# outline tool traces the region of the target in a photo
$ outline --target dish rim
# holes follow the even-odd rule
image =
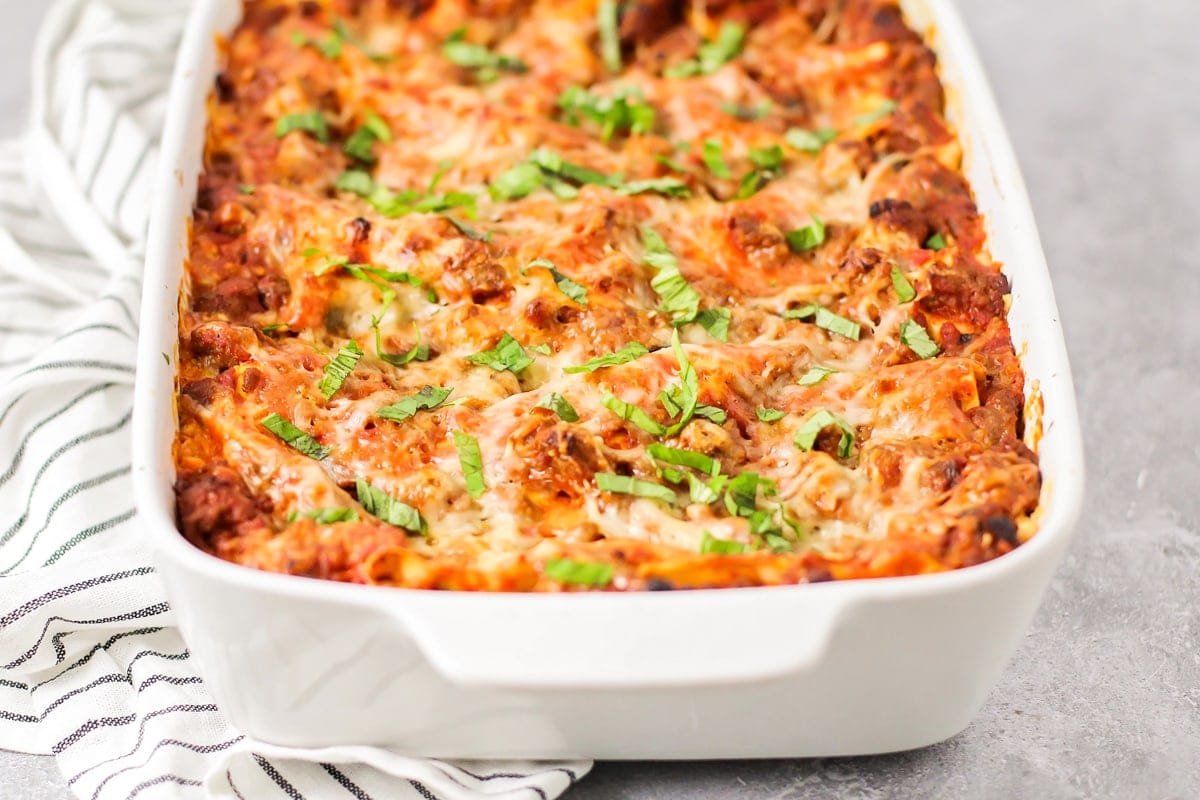
[[[519,603],[600,602],[612,605],[681,601],[755,592],[784,600],[800,592],[837,592],[881,599],[937,595],[995,581],[1025,569],[1072,534],[1083,504],[1084,460],[1074,389],[1056,300],[1025,185],[989,83],[971,39],[951,0],[901,0],[911,26],[920,29],[909,8],[916,7],[932,22],[924,26],[923,39],[938,56],[939,78],[946,90],[949,114],[964,151],[964,174],[973,149],[985,144],[994,186],[1004,198],[1007,216],[1021,249],[1020,279],[1039,310],[1024,343],[1013,342],[1026,375],[1026,414],[1033,395],[1041,394],[1045,430],[1038,445],[1039,467],[1047,434],[1054,428],[1053,448],[1058,464],[1053,480],[1045,476],[1036,514],[1037,533],[1014,550],[984,563],[936,573],[788,585],[691,589],[669,592],[472,592],[358,584],[264,571],[223,560],[189,543],[176,526],[169,483],[160,481],[163,462],[173,476],[170,456],[176,425],[176,358],[164,358],[177,352],[179,297],[186,247],[176,239],[190,227],[196,177],[183,174],[190,140],[208,124],[203,102],[198,117],[189,113],[199,97],[208,98],[210,79],[198,74],[216,45],[211,40],[221,11],[231,3],[240,10],[240,0],[197,0],[187,19],[169,94],[145,258],[133,422],[133,479],[136,506],[154,555],[204,578],[276,595],[361,605],[396,602],[415,596],[434,603]],[[969,139],[956,104],[966,95],[988,135]],[[1047,377],[1031,380],[1025,363],[1035,346],[1049,364]],[[949,51],[958,74],[948,82],[942,61]],[[988,242],[993,240],[993,218],[987,213]],[[155,400],[169,385],[170,401]]]

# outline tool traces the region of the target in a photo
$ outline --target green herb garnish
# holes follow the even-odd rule
[[[427,533],[427,523],[416,509],[373,486],[365,479],[361,477],[356,480],[356,492],[358,501],[366,512],[387,523],[420,535]]]
[[[715,478],[720,472],[720,462],[704,454],[689,450],[669,447],[657,443],[653,443],[647,446],[647,452],[654,460],[678,466],[683,466],[695,469]]]
[[[563,583],[579,585],[600,587],[610,585],[615,574],[614,566],[607,564],[577,561],[569,559],[551,559],[546,562],[543,568],[544,574],[548,577]]]
[[[289,515],[288,522],[301,518],[311,519],[320,525],[324,525],[345,522],[355,522],[359,520],[358,512],[352,508],[322,508],[310,510],[302,513],[293,512]]]
[[[805,252],[813,249],[824,243],[826,239],[826,227],[822,219],[814,214],[810,225],[785,233],[786,239],[791,250],[797,253]]]
[[[820,152],[827,144],[838,136],[838,131],[830,128],[819,129],[814,131],[797,128],[790,128],[785,134],[785,142],[794,149],[804,152],[815,154]]]
[[[698,48],[696,58],[682,62],[664,70],[663,75],[669,78],[682,78],[713,73],[726,63],[737,57],[741,51],[745,33],[745,26],[737,22],[727,21],[722,26],[715,40],[703,44]]]
[[[638,342],[633,342],[612,353],[594,358],[581,365],[564,368],[564,372],[569,374],[590,373],[600,369],[629,363],[647,354],[649,350]]]
[[[363,351],[353,339],[340,349],[336,356],[328,362],[324,369],[323,376],[317,387],[327,401],[340,389],[363,355]]]
[[[744,543],[728,540],[719,539],[713,536],[707,531],[703,531],[700,547],[700,553],[705,554],[739,554],[745,552],[747,547]]]
[[[373,150],[374,143],[378,141],[387,143],[392,141],[392,134],[386,122],[373,111],[367,111],[364,122],[345,142],[343,149],[346,154],[359,161],[368,164],[374,163],[376,159]]]
[[[491,349],[467,356],[467,360],[474,364],[488,367],[498,372],[507,371],[517,374],[532,364],[536,361],[526,351],[511,335],[505,332],[496,346]]]
[[[718,140],[710,139],[703,142],[701,158],[711,173],[718,178],[727,179],[732,176],[730,169],[724,158],[722,146]]]
[[[528,72],[529,66],[521,59],[491,52],[486,46],[465,41],[465,28],[460,28],[451,34],[442,47],[442,53],[449,61],[457,66],[474,70],[476,79],[485,83],[496,79],[500,71],[519,73]]]
[[[890,99],[886,99],[874,110],[855,117],[853,121],[856,126],[866,126],[874,124],[892,113],[896,110],[897,106],[896,102]]]
[[[547,409],[552,411],[562,420],[569,423],[577,422],[580,418],[577,411],[562,395],[552,392],[539,403],[536,407]]]
[[[582,306],[588,306],[587,291],[585,287],[558,271],[553,262],[544,258],[532,260],[522,271],[522,275],[532,268],[541,267],[547,269],[550,273],[557,287],[562,293]]]
[[[813,386],[821,383],[829,375],[837,372],[837,370],[821,366],[814,366],[809,368],[803,376],[798,381],[798,385],[803,386]]]
[[[855,439],[855,430],[845,419],[827,409],[821,408],[812,413],[794,437],[794,442],[799,449],[806,451],[811,451],[820,432],[831,425],[837,427],[842,432],[838,447],[838,455],[842,458],[848,458],[852,451]]]
[[[395,403],[383,407],[376,411],[376,416],[391,421],[404,421],[413,417],[419,410],[433,410],[443,405],[452,392],[452,388],[425,386],[414,395],[406,397]]]
[[[891,269],[891,279],[900,303],[907,303],[911,301],[916,297],[916,293],[911,283],[898,266],[893,265]]]
[[[930,337],[924,326],[914,320],[910,319],[903,322],[900,329],[900,340],[921,359],[928,359],[940,354],[940,348]]]
[[[620,72],[622,67],[621,48],[618,26],[618,7],[615,0],[600,0],[597,10],[597,22],[599,33],[602,59],[607,69],[613,73]]]
[[[451,433],[457,452],[468,492],[473,499],[477,499],[487,490],[483,472],[482,457],[477,438],[456,430]]]
[[[329,142],[329,128],[324,116],[318,111],[287,114],[277,120],[275,133],[277,138],[282,138],[293,132],[300,131],[311,133],[319,142],[325,143]]]
[[[606,392],[602,401],[605,406],[623,420],[630,422],[644,431],[654,436],[663,436],[667,434],[668,429],[648,415],[649,414],[639,407],[625,402],[611,394]]]
[[[676,494],[672,489],[650,481],[641,480],[626,476],[609,473],[597,473],[595,476],[597,488],[606,492],[629,495],[659,500],[673,506],[676,500]]]
[[[301,453],[316,460],[322,460],[329,456],[331,449],[321,445],[312,437],[277,413],[272,413],[261,421],[262,426],[272,433],[286,444]]]

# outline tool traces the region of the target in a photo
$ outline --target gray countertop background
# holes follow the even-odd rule
[[[1200,798],[1200,62],[1195,55],[1200,6],[1195,0],[958,0],[993,82],[1027,181],[1054,279],[1073,364],[1087,451],[1089,489],[1078,533],[1031,629],[983,711],[965,732],[942,745],[904,754],[853,759],[692,763],[601,763],[566,800],[629,800],[837,798]],[[44,10],[41,0],[0,0],[0,136],[16,133],[23,123],[31,37]],[[0,800],[58,800],[70,796],[51,759],[0,752]]]

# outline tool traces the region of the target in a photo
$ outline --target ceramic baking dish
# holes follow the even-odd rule
[[[1082,502],[1083,462],[1073,389],[1055,301],[1021,176],[977,57],[950,0],[915,0],[903,3],[911,25],[925,33],[938,55],[951,112],[965,144],[967,173],[988,223],[991,253],[1005,265],[1014,289],[1009,323],[1029,382],[1027,435],[1040,454],[1044,479],[1038,535],[1010,554],[979,566],[937,575],[783,587],[624,594],[471,594],[359,586],[260,572],[219,560],[189,545],[175,528],[173,507],[174,363],[163,362],[176,349],[178,298],[206,123],[205,104],[217,67],[215,37],[235,27],[241,0],[198,0],[184,38],[172,92],[146,267],[134,427],[134,470],[140,516],[186,641],[220,706],[242,731],[267,742],[301,747],[375,742],[408,754],[450,757],[741,758],[864,754],[915,748],[948,738],[967,726],[1020,640],[1069,539]]]

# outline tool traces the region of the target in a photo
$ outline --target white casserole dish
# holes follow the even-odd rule
[[[911,25],[924,32],[938,55],[951,112],[965,145],[967,174],[988,224],[991,251],[1013,282],[1010,324],[1030,390],[1027,431],[1040,455],[1044,478],[1039,534],[1016,551],[986,564],[938,575],[784,587],[653,593],[540,595],[451,593],[349,585],[255,571],[208,556],[185,541],[174,525],[171,446],[175,430],[174,363],[178,325],[178,297],[206,122],[205,102],[218,66],[214,37],[232,30],[240,14],[240,0],[198,0],[182,45],[172,93],[146,266],[134,422],[134,474],[141,519],[187,643],[223,711],[248,735],[280,745],[384,744],[410,755],[476,758],[725,758],[835,756],[911,749],[944,740],[966,727],[1015,649],[1069,540],[1083,497],[1083,462],[1074,394],[1055,301],[1022,179],[975,52],[950,0],[912,0],[903,4]]]

